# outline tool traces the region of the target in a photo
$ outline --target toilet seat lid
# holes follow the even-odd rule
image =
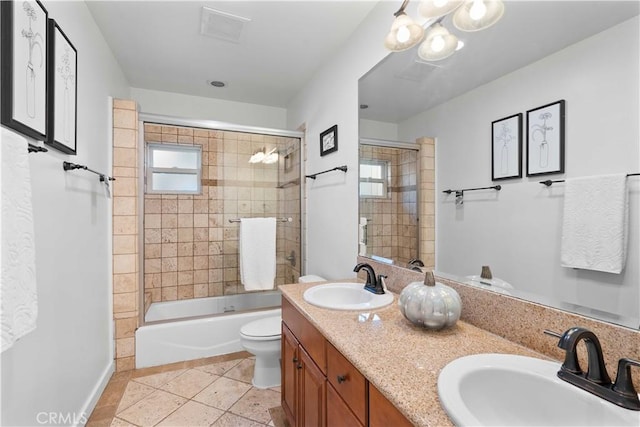
[[[281,335],[281,316],[275,316],[253,321],[248,323],[241,327],[240,334],[250,337],[273,337]]]

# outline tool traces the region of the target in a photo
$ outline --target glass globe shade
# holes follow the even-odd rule
[[[409,49],[419,43],[424,37],[424,29],[413,21],[409,16],[404,13],[402,13],[395,18],[390,30],[385,39],[384,44],[387,49],[391,51],[398,52]]]
[[[424,42],[419,46],[418,54],[420,58],[426,61],[437,61],[442,60],[450,56],[455,52],[458,45],[458,38],[452,34],[444,27],[439,23],[433,25],[428,31]]]
[[[464,0],[422,0],[418,7],[418,13],[423,17],[428,19],[431,18],[437,18],[446,15],[461,6],[464,2]]]
[[[475,0],[466,3],[455,11],[452,20],[456,28],[462,31],[470,32],[483,30],[490,27],[500,20],[504,13],[504,3],[500,0]]]

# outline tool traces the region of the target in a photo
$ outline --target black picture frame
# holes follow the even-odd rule
[[[535,176],[564,173],[565,167],[565,100],[560,100],[527,111],[527,176]]]
[[[48,78],[47,55],[48,36],[47,32],[48,12],[39,0],[22,2],[0,1],[1,53],[0,81],[1,103],[0,123],[5,126],[35,140],[47,141],[47,92]]]
[[[77,50],[55,20],[49,18],[48,29],[49,36],[48,53],[49,80],[48,87],[48,104],[47,137],[46,144],[66,154],[75,155],[77,151]]]
[[[338,128],[336,124],[320,134],[320,155],[323,156],[338,150]]]
[[[522,129],[523,113],[518,113],[492,122],[492,147],[491,145],[492,159],[491,169],[492,173],[492,181],[520,178],[522,177]]]

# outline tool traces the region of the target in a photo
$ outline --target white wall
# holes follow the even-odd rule
[[[632,317],[637,328],[640,308],[639,263],[639,213],[640,179],[629,178],[631,205],[630,211],[629,248],[626,271],[619,275],[568,269],[560,266],[560,242],[564,187],[561,183],[547,189],[537,181],[611,173],[630,173],[640,171],[639,98],[639,21],[638,17],[628,21],[401,123],[399,129],[400,139],[411,140],[420,136],[437,136],[437,269],[459,275],[479,274],[481,265],[490,265],[495,275],[514,284],[518,288],[556,300]],[[491,121],[553,102],[566,99],[566,174],[501,181],[503,188],[499,193],[493,191],[465,193],[465,205],[456,208],[453,196],[445,196],[440,192],[447,188],[465,188],[491,185]]]
[[[392,141],[398,141],[398,124],[386,122],[363,119],[360,119],[360,128],[359,132],[360,138],[365,138],[382,139]]]
[[[142,112],[174,116],[185,118],[212,120],[243,125],[281,129],[285,129],[287,122],[287,110],[283,108],[209,98],[137,88],[131,88],[131,97],[139,103]]]
[[[391,23],[393,14],[399,5],[394,2],[379,2],[365,19],[345,45],[313,78],[288,106],[287,128],[296,129],[305,123],[307,150],[306,174],[313,173],[347,164],[348,173],[334,172],[319,176],[316,180],[306,179],[307,201],[307,273],[318,274],[329,279],[351,277],[357,258],[358,169],[358,79],[387,55],[382,42]],[[338,125],[338,151],[321,157],[319,149],[319,133],[336,124]]]
[[[63,172],[62,160],[84,164],[99,171],[110,173],[111,156],[109,95],[128,98],[127,82],[84,2],[62,2],[44,1],[50,17],[57,21],[78,51],[78,156],[66,156],[50,148],[49,153],[30,154],[35,228],[37,289],[39,310],[37,328],[1,355],[2,380],[1,425],[42,425],[54,420],[39,412],[53,412],[55,417],[68,417],[67,422],[82,421],[81,412],[92,409],[92,400],[101,381],[111,373],[113,360],[110,265],[111,219],[111,204],[96,176],[83,171]]]

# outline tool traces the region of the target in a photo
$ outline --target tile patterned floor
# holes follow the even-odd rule
[[[90,418],[87,427],[101,427],[174,426],[185,427],[208,426],[217,427],[240,426],[254,427],[274,426],[269,409],[280,405],[281,395],[279,387],[265,390],[251,386],[254,360],[249,353],[242,352],[217,357],[114,374]]]

